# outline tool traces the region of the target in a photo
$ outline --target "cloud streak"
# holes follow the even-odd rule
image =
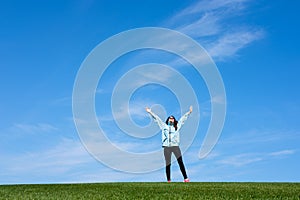
[[[237,167],[241,167],[245,165],[248,165],[253,163],[271,159],[278,159],[283,156],[293,155],[297,151],[290,149],[286,149],[284,150],[267,153],[250,153],[240,154],[229,156],[225,158],[218,161],[218,163],[222,164],[229,165]]]
[[[248,0],[218,0],[208,1],[202,0],[191,5],[185,9],[184,9],[169,19],[166,23],[169,26],[194,38],[203,45],[211,56],[218,61],[223,61],[229,58],[237,56],[238,51],[244,48],[248,45],[264,37],[265,32],[262,28],[245,25],[242,26],[232,20],[235,17],[241,18],[246,14],[242,12],[247,8]]]
[[[178,17],[182,17],[194,14],[198,14],[204,12],[208,12],[215,11],[219,9],[223,9],[226,8],[229,10],[241,10],[245,7],[245,3],[249,2],[249,0],[213,0],[209,1],[201,0],[203,1],[199,1],[192,5],[184,9],[175,16]]]
[[[276,156],[274,157],[279,156],[292,155],[293,154],[297,151],[293,150],[287,149],[289,150],[285,150],[273,152],[268,155],[272,156]]]
[[[1,157],[1,160],[7,160],[1,167],[1,171],[5,171],[5,174],[0,174],[1,180],[5,176],[17,177],[18,181],[24,182],[28,179],[34,179],[35,182],[43,182],[44,179],[48,177],[50,180],[56,178],[56,176],[61,175],[65,177],[65,173],[70,173],[79,166],[92,162],[93,160],[88,154],[79,141],[72,140],[64,138],[56,145],[52,147],[48,147],[43,150],[38,151],[24,152],[21,154],[16,154],[13,156],[5,157]],[[28,178],[28,174],[32,174],[32,176]]]
[[[218,60],[223,60],[226,58],[231,57],[236,55],[238,51],[244,48],[253,42],[262,38],[264,34],[264,30],[256,30],[252,31],[248,30],[241,30],[241,31],[226,33],[227,34],[221,36],[217,41],[211,43],[208,48],[209,53],[212,57],[217,59]]]
[[[21,132],[32,133],[47,132],[56,131],[59,129],[49,124],[45,123],[30,124],[22,123],[16,123],[18,124],[13,124],[15,125],[11,128],[19,130]]]

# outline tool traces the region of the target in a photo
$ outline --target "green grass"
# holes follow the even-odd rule
[[[150,182],[148,183],[104,183],[82,184],[48,184],[26,185],[4,185],[0,186],[0,199],[131,199],[211,199],[300,199],[300,183],[250,183],[228,182],[224,183],[218,182],[201,182],[179,183],[156,183]]]

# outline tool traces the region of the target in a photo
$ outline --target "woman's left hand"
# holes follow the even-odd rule
[[[189,112],[192,113],[193,109],[192,105],[191,107],[190,105]]]

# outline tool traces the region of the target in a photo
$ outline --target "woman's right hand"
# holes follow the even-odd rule
[[[150,111],[152,110],[148,107],[145,108],[148,113],[152,112]]]

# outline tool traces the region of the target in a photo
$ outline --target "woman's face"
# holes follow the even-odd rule
[[[171,117],[169,118],[169,122],[174,123],[174,119],[175,118]]]

